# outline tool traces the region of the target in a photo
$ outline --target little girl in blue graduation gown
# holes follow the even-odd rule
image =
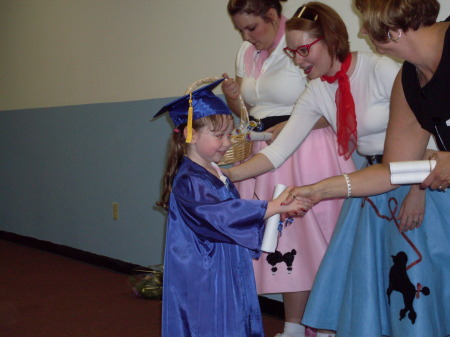
[[[217,171],[218,177],[186,156],[181,154],[178,159],[169,156],[165,180],[165,186],[161,205],[168,209],[164,266],[162,322],[162,337],[194,336],[199,337],[227,337],[264,336],[262,322],[254,276],[252,259],[259,256],[263,236],[265,216],[270,202],[263,200],[241,200],[236,188],[211,160],[207,161],[208,168]],[[219,80],[171,103],[162,108],[154,117],[168,111],[177,128],[172,136],[172,143],[177,142],[178,147],[187,146],[188,152],[190,144],[181,144],[179,135],[188,119],[187,112],[191,111],[193,120],[217,114],[230,115],[230,109],[210,91],[223,80]],[[189,142],[189,121],[186,126]],[[170,166],[179,170],[169,170]],[[175,163],[169,166],[170,160]]]

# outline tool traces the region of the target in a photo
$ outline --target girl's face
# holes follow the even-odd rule
[[[310,80],[318,78],[325,75],[332,75],[332,60],[328,52],[324,39],[313,44],[309,49],[309,53],[305,58],[297,53],[296,52],[293,62],[303,70]],[[294,50],[298,49],[300,46],[304,46],[313,43],[317,38],[313,37],[307,32],[296,30],[286,31],[286,37],[287,47]]]
[[[256,15],[243,13],[239,13],[232,16],[232,20],[235,27],[241,34],[243,40],[249,42],[253,44],[257,50],[268,50],[272,45],[275,39],[276,33],[272,21],[266,21],[261,17]],[[272,9],[268,11],[270,12]]]
[[[189,157],[198,163],[204,165],[202,166],[208,165],[212,162],[219,162],[225,154],[228,149],[230,148],[231,144],[230,138],[234,125],[233,119],[229,116],[223,115],[223,127],[219,130],[213,130],[212,125],[208,123],[199,130],[195,131],[193,137],[191,144],[192,144],[192,151],[188,152]]]

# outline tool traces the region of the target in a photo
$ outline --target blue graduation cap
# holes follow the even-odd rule
[[[168,111],[170,116],[176,127],[187,122],[188,132],[186,142],[190,143],[192,132],[192,121],[206,116],[222,114],[225,115],[231,115],[231,111],[225,103],[212,92],[215,87],[222,82],[226,78],[222,78],[196,90],[165,105],[155,114],[153,118],[156,118]]]

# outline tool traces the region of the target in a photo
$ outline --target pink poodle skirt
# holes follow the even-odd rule
[[[258,260],[254,260],[254,269],[258,294],[306,291],[311,289],[317,271],[327,248],[343,203],[343,199],[334,199],[321,202],[313,207],[303,218],[295,218],[293,223],[284,227],[280,234],[277,248],[275,253],[263,253]],[[283,165],[273,172],[269,172],[260,176],[240,182],[236,184],[242,198],[251,199],[270,200],[273,196],[274,186],[279,183],[288,186],[299,186],[313,183],[328,177],[354,171],[355,167],[351,159],[347,160],[337,155],[337,143],[335,134],[330,126],[312,131],[303,143]],[[256,153],[268,145],[264,142],[255,142],[253,152]]]

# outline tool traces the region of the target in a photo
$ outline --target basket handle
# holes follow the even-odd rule
[[[201,79],[194,82],[187,88],[184,95],[186,95],[195,90],[201,86],[207,84],[212,83],[222,78],[223,77],[206,77],[208,78]]]
[[[240,129],[244,129],[249,123],[249,115],[244,101],[241,94],[240,96],[239,94],[240,112]],[[194,82],[188,87],[184,94],[185,95],[186,95],[200,87],[207,84],[212,83],[222,78],[223,77],[206,77],[208,78],[201,79]]]

